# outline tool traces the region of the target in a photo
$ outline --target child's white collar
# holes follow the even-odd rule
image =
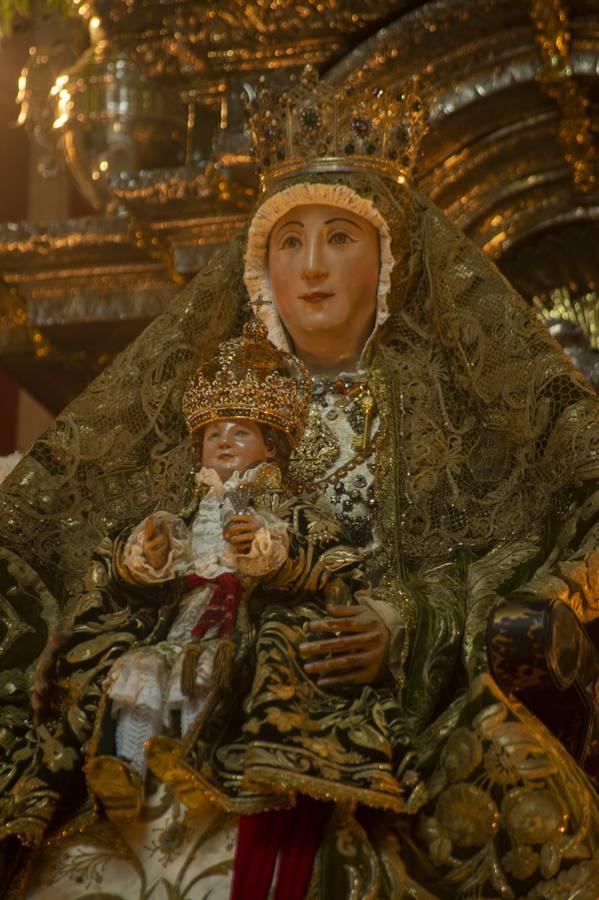
[[[263,462],[251,467],[241,474],[235,470],[224,482],[216,471],[212,468],[202,467],[195,475],[195,481],[197,485],[204,485],[212,489],[220,495],[224,495],[225,491],[230,491],[235,489],[241,484],[253,483],[258,473],[267,463]]]

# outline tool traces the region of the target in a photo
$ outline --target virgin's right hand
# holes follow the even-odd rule
[[[32,683],[31,701],[34,725],[39,726],[49,719],[53,713],[52,704],[51,687],[56,674],[56,668],[59,656],[72,639],[72,631],[64,630],[58,630],[49,635],[47,642],[39,657]]]
[[[143,553],[148,563],[153,569],[158,571],[162,569],[166,563],[169,555],[171,545],[169,528],[165,521],[156,522],[155,517],[151,515],[147,520],[144,528],[142,546]]]

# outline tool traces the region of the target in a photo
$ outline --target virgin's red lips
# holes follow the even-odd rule
[[[314,300],[326,299],[334,296],[334,292],[316,291],[311,292],[307,292],[301,295],[299,295],[300,299],[309,300],[307,301]]]

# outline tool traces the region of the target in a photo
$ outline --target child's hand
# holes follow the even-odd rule
[[[169,529],[167,523],[163,521],[157,523],[153,515],[148,517],[144,530],[142,546],[144,555],[150,566],[157,571],[161,570],[167,562],[171,545]]]
[[[248,553],[250,549],[256,533],[261,526],[251,514],[239,514],[231,517],[227,523],[223,530],[223,536],[226,541],[233,546],[238,553]]]

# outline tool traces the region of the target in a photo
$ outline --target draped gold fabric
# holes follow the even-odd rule
[[[599,457],[599,400],[508,283],[443,215],[409,187],[376,174],[317,175],[305,180],[343,183],[373,202],[388,224],[395,261],[389,298],[390,316],[370,348],[366,371],[381,417],[376,478],[378,533],[384,536],[381,589],[406,620],[405,681],[400,695],[410,742],[402,764],[420,793],[419,816],[385,813],[366,823],[341,803],[320,860],[323,897],[345,896],[337,855],[351,852],[363,896],[559,896],[557,879],[576,881],[598,896],[599,806],[590,785],[561,747],[529,714],[503,696],[486,673],[485,624],[490,606],[502,596],[563,597],[587,620],[599,614],[595,584]],[[87,594],[106,586],[97,558],[84,575],[93,551],[105,537],[157,508],[179,511],[186,505],[191,463],[180,408],[182,392],[192,371],[224,339],[240,331],[246,298],[243,282],[243,234],[203,270],[169,308],[58,419],[2,487],[0,494],[0,649],[3,665],[0,690],[7,704],[0,744],[0,826],[5,834],[28,834],[23,809],[34,809],[39,785],[15,755],[26,733],[29,743],[48,739],[32,732],[27,717],[27,681],[48,629],[72,610],[84,583]],[[31,828],[31,841],[39,840],[39,827]]]
[[[435,208],[408,187],[373,174],[314,176],[310,180],[343,182],[373,202],[389,224],[396,261],[389,301],[393,313],[373,351],[372,367],[383,372],[392,416],[393,445],[401,464],[398,487],[403,497],[397,550],[413,559],[440,558],[458,547],[480,548],[512,535],[529,533],[531,509],[542,522],[550,495],[595,474],[594,419],[595,395],[531,312],[484,256]],[[179,398],[197,361],[207,358],[219,341],[239,331],[246,295],[242,280],[244,235],[211,261],[160,317],[62,414],[3,486],[0,525],[2,544],[44,571],[44,581],[53,583],[61,605],[78,587],[91,552],[103,535],[160,502],[176,505],[183,487],[172,474],[186,465]]]

